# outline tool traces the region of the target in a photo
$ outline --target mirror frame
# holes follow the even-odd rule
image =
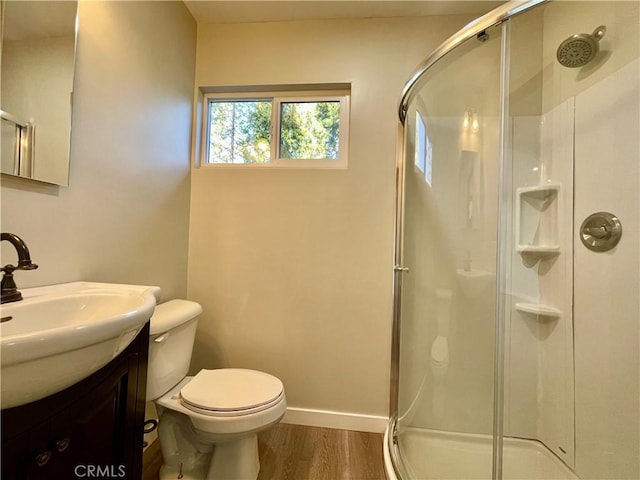
[[[59,115],[66,117],[64,121],[64,132],[56,132],[57,137],[54,142],[60,146],[57,162],[60,166],[58,172],[38,174],[37,161],[47,160],[51,148],[49,144],[37,145],[38,134],[43,125],[39,125],[30,118],[26,119],[6,109],[6,102],[2,102],[0,113],[4,135],[7,126],[13,125],[15,129],[15,140],[11,143],[3,144],[3,154],[13,151],[12,165],[4,165],[0,174],[12,177],[23,178],[52,185],[69,186],[72,126],[73,118],[73,95],[76,83],[79,15],[79,0],[66,0],[64,1],[45,1],[11,2],[22,6],[32,8],[36,18],[24,20],[30,25],[30,33],[34,31],[45,31],[42,36],[30,36],[34,40],[62,37],[60,32],[47,31],[47,22],[54,23],[50,20],[57,16],[65,21],[67,32],[73,10],[73,48],[72,59],[67,58],[71,65],[70,80],[70,89],[67,100],[61,95],[57,97],[60,105],[68,103],[68,116],[66,110]],[[7,28],[6,8],[9,2],[1,0],[2,22],[0,37],[0,47],[4,53]],[[1,61],[0,72],[6,67],[4,55],[0,54]],[[25,14],[19,18],[28,18]]]

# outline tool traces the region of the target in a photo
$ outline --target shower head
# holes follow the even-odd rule
[[[560,64],[569,68],[575,68],[584,66],[592,60],[599,51],[599,42],[606,32],[606,26],[600,26],[591,34],[577,34],[568,38],[561,43],[557,50],[557,58]]]

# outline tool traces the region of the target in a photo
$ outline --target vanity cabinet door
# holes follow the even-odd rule
[[[111,362],[100,370],[78,384],[50,397],[22,406],[2,410],[2,439],[1,478],[9,480],[70,480],[78,478],[118,478],[138,480],[142,473],[142,452],[149,327],[148,323],[128,348]]]
[[[52,419],[50,443],[53,454],[50,466],[51,478],[69,479],[86,477],[90,478],[90,472],[109,472],[107,477],[124,478],[126,471],[126,453],[127,441],[125,433],[128,429],[126,421],[127,393],[130,378],[127,359],[124,360],[113,374],[95,390],[73,404],[64,412]]]
[[[44,480],[50,478],[48,465],[51,455],[48,444],[49,434],[49,423],[31,429],[15,437],[9,442],[3,442],[2,449],[2,479],[25,479]]]

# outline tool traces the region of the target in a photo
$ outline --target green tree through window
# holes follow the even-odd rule
[[[216,164],[265,164],[289,161],[301,166],[309,165],[311,161],[339,159],[340,163],[333,164],[341,166],[346,162],[346,152],[340,152],[340,135],[349,132],[346,122],[341,133],[341,124],[348,115],[348,106],[343,97],[335,96],[293,99],[289,96],[262,98],[250,97],[230,99],[212,95],[207,101],[206,127],[208,131],[206,155],[205,163]],[[341,140],[348,146],[346,137]],[[278,121],[279,125],[273,126],[273,121]],[[346,111],[341,112],[343,104]]]
[[[268,100],[240,100],[236,101],[213,101],[209,103],[210,112],[209,141],[209,158],[211,163],[268,163],[271,149],[271,134],[272,102]],[[326,102],[284,102],[280,104],[280,158],[295,159],[334,159],[338,157],[340,130],[340,101]]]
[[[335,159],[338,155],[340,102],[282,102],[281,107],[280,146],[280,157],[291,159]]]
[[[269,161],[270,155],[270,136],[271,114],[272,105],[270,101],[218,101],[210,103],[210,158],[213,163],[265,163]]]

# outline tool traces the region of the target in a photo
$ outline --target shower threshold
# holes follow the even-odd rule
[[[400,480],[490,480],[492,476],[492,437],[488,435],[466,434],[454,433],[414,428],[409,428],[403,432],[399,440],[405,469],[409,474],[409,479],[397,479]],[[580,480],[577,476],[556,456],[540,442],[536,441],[505,437],[503,452],[503,480]],[[392,480],[396,479],[390,470],[387,463],[388,477]],[[385,449],[389,445],[385,441]]]

